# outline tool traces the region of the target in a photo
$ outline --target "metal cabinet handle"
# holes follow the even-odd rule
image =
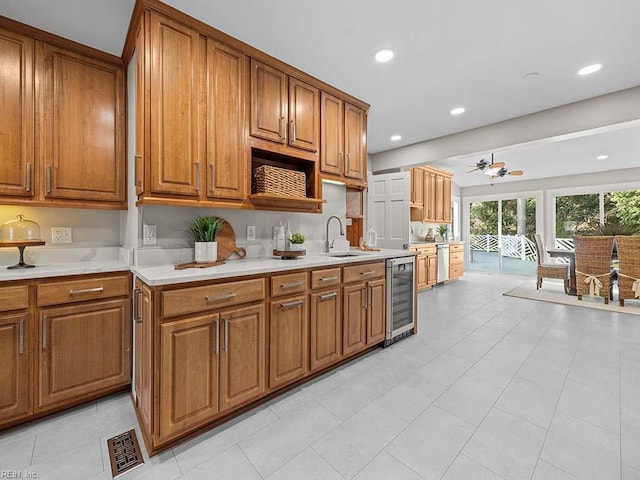
[[[282,143],[286,143],[287,141],[286,121],[284,117],[280,117],[280,124],[279,128],[280,132],[279,131],[282,141]]]
[[[224,345],[223,349],[224,351],[228,351],[228,341],[229,331],[228,324],[229,326],[229,321],[230,320],[226,319],[224,321],[224,327],[225,331],[224,334],[225,336],[224,341]]]
[[[320,295],[319,298],[320,300],[324,300],[337,297],[337,292],[333,292],[328,294]]]
[[[280,288],[282,288],[286,289],[298,287],[303,285],[303,282],[301,281],[295,281],[293,282],[286,283],[284,284],[280,284]]]
[[[280,306],[282,308],[289,308],[303,304],[303,300],[296,300],[296,301],[281,303]]]
[[[336,276],[330,276],[328,277],[323,277],[319,279],[320,282],[331,281],[337,281],[338,279],[338,277]]]
[[[290,133],[291,142],[295,142],[296,140],[296,125],[295,121],[292,120],[290,123],[292,133]]]
[[[70,290],[69,293],[71,295],[76,295],[80,294],[93,293],[102,292],[104,291],[104,287],[97,287],[93,288],[76,290]]]
[[[28,161],[26,171],[26,191],[29,192],[31,191],[32,175],[32,163]]]
[[[134,299],[133,303],[134,309],[134,319],[136,323],[140,323],[142,322],[142,318],[140,314],[140,295],[143,291],[140,289],[134,289]]]
[[[368,304],[373,307],[373,287],[369,285]]]
[[[52,187],[52,168],[51,164],[46,166],[45,175],[45,179],[46,193],[51,193]]]
[[[24,319],[21,319],[19,323],[19,335],[18,348],[19,354],[22,354],[24,350]]]
[[[218,355],[219,353],[219,321],[217,318],[214,322],[215,326],[215,332],[216,336],[215,343],[215,354]]]
[[[142,185],[142,181],[138,176],[138,170],[139,172],[138,165],[139,160],[141,163],[142,159],[142,155],[134,155],[135,165],[135,186],[140,186]]]
[[[47,317],[46,315],[42,317],[42,350],[46,350],[48,345],[47,332]]]
[[[232,292],[232,293],[223,294],[214,296],[205,296],[206,301],[209,302],[224,300],[234,298],[237,294]]]
[[[214,174],[215,170],[215,166],[212,162],[209,166],[210,179],[209,188],[210,192],[214,193],[215,189],[215,176]]]
[[[344,172],[345,174],[348,170],[348,166],[350,165],[351,159],[351,155],[352,154],[348,153],[346,155],[346,162],[344,170]]]
[[[359,273],[364,276],[371,275],[375,274],[377,272],[373,271],[368,271],[364,272]]]
[[[368,288],[364,287],[362,289],[363,294],[362,303],[362,308],[367,308],[367,289]]]
[[[195,181],[196,179],[195,186],[196,192],[199,193],[201,189],[200,167],[200,162],[195,162],[195,174],[196,176]]]
[[[339,174],[341,174],[343,173],[344,163],[344,152],[340,151],[342,152],[339,152],[339,165],[338,163]]]

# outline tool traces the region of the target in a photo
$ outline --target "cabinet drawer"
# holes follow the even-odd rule
[[[463,266],[462,264],[459,264],[455,265],[450,265],[449,273],[449,277],[450,279],[457,278],[461,277],[463,274]]]
[[[209,310],[232,305],[265,299],[265,279],[257,279],[243,281],[233,282],[174,290],[162,292],[161,301],[161,312],[164,317]]]
[[[0,311],[7,311],[11,310],[24,309],[28,308],[29,286],[27,285],[10,286],[0,287]]]
[[[52,282],[39,284],[37,287],[37,305],[40,306],[62,304],[114,297],[119,296],[127,296],[130,292],[129,274],[109,277],[90,277],[77,280]]]
[[[313,271],[311,273],[311,288],[315,289],[332,286],[339,285],[341,280],[341,272],[340,268],[332,268],[330,269],[325,269]]]
[[[449,245],[449,249],[450,253],[453,252],[463,252],[464,250],[464,244],[462,243],[450,243]]]
[[[343,273],[344,283],[350,283],[358,281],[364,281],[376,278],[384,277],[385,273],[385,266],[384,262],[361,264],[351,266],[344,266]]]
[[[454,253],[450,252],[449,258],[450,260],[450,265],[462,264],[464,261],[464,253],[462,252]]]
[[[301,273],[297,273],[273,276],[271,278],[271,296],[277,296],[307,291],[307,273],[302,271]]]

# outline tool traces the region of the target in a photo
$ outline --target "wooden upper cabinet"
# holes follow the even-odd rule
[[[451,216],[451,178],[447,177],[443,177],[443,219],[444,223],[450,223],[452,219]]]
[[[364,183],[366,172],[366,114],[364,110],[345,102],[345,119],[344,123],[345,153],[345,158],[344,177]]]
[[[425,171],[420,168],[412,168],[411,171],[411,207],[423,207],[424,203],[424,195]]]
[[[29,197],[33,196],[34,186],[33,170],[34,154],[34,116],[33,83],[34,43],[32,39],[11,32],[0,30],[0,73],[2,80],[0,91],[0,103],[2,111],[0,115],[0,195],[5,195]]]
[[[251,58],[251,107],[250,134],[256,137],[281,143],[287,143],[288,90],[286,74],[270,66]]]
[[[308,84],[294,78],[290,76],[289,81],[289,121],[288,144],[293,147],[313,152],[317,152],[319,147],[320,117],[320,98],[318,89]]]
[[[321,96],[321,138],[320,161],[320,172],[336,175],[341,175],[344,164],[344,102],[338,98],[322,91]]]
[[[427,170],[424,175],[424,222],[435,222],[436,184],[436,174]]]
[[[444,177],[437,175],[435,179],[435,222],[444,222]]]
[[[249,158],[245,140],[246,108],[246,55],[208,38],[207,47],[207,170],[206,174],[207,196],[213,198],[243,200],[247,193],[248,179],[247,175]]]
[[[150,162],[151,192],[191,196],[198,196],[201,184],[200,169],[204,167],[199,156],[199,137],[198,133],[199,117],[200,70],[202,63],[202,49],[198,32],[170,19],[152,12],[150,18]]]
[[[38,42],[36,54],[37,70],[39,77],[37,94],[39,113],[39,128],[36,135],[40,142],[39,151],[39,162],[43,181],[41,185],[45,198],[114,202],[125,202],[125,80],[123,67],[103,62],[43,43]]]
[[[135,124],[134,181],[137,196],[143,194],[145,187],[144,167],[145,163],[145,139],[148,137],[145,133],[145,114],[148,108],[146,102],[147,98],[145,90],[146,80],[147,56],[144,29],[144,24],[141,24],[136,37],[135,48],[136,61],[135,70]]]
[[[2,368],[0,375],[0,423],[16,419],[28,413],[31,407],[30,392],[30,370],[31,335],[28,320],[30,316],[26,313],[10,315],[0,315],[0,364]]]

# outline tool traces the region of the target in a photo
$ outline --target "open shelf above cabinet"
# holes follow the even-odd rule
[[[249,199],[256,209],[274,210],[283,211],[296,211],[310,213],[320,213],[322,204],[327,200],[315,198],[293,197],[264,193],[255,193],[250,195]]]

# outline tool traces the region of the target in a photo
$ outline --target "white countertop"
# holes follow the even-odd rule
[[[128,264],[119,260],[95,260],[97,261],[74,262],[63,263],[37,264],[35,268],[19,269],[10,270],[3,266],[0,267],[0,282],[4,281],[23,280],[84,274],[123,271],[127,271],[131,268]]]
[[[284,260],[277,258],[263,258],[227,260],[225,264],[207,268],[191,268],[183,270],[175,270],[173,265],[168,265],[140,267],[131,266],[131,271],[148,285],[155,286],[227,278],[248,275],[253,275],[316,267],[371,261],[408,256],[415,256],[417,252],[406,250],[400,250],[382,249],[381,251],[371,252],[362,252],[356,256],[342,257],[332,257],[325,254],[312,254],[289,260]]]

